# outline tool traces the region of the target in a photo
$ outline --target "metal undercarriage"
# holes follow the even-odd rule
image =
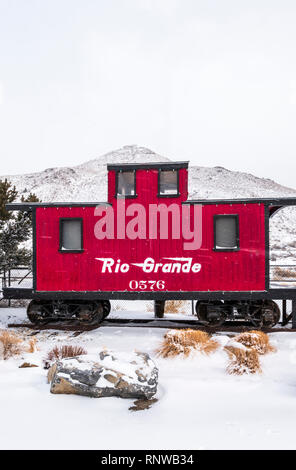
[[[111,305],[109,300],[88,301],[84,300],[32,300],[27,307],[27,315],[30,321],[35,324],[39,324],[53,322],[67,322],[72,321],[84,325],[95,326],[100,324],[108,315],[111,309]]]
[[[203,324],[212,327],[223,325],[225,322],[243,320],[248,322],[256,328],[269,327],[275,326],[280,319],[280,310],[277,304],[273,300],[237,301],[197,301],[195,307],[197,319]],[[53,322],[75,322],[82,325],[97,326],[107,317],[111,309],[110,301],[106,299],[102,300],[83,300],[79,299],[75,300],[61,300],[33,299],[28,306],[27,311],[28,318],[34,324],[41,324]],[[164,317],[165,301],[159,300],[155,302],[155,317],[160,318]]]
[[[273,327],[279,322],[281,313],[278,304],[272,300],[236,301],[197,301],[195,308],[198,319],[204,322],[210,326],[219,326],[229,320],[242,320],[250,322],[255,328],[269,327]]]

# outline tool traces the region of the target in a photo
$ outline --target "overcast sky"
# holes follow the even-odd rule
[[[296,2],[283,0],[216,0],[0,0],[0,175],[37,171],[54,166],[75,165],[127,144],[138,144],[149,148],[172,159],[188,159],[195,164],[205,166],[222,166],[271,178],[296,188]]]

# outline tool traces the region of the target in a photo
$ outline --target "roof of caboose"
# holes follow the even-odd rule
[[[198,204],[202,205],[217,204],[240,204],[259,203],[277,207],[288,206],[296,206],[296,198],[290,197],[284,198],[259,198],[229,199],[201,199],[187,200],[182,202],[182,204]],[[53,207],[94,207],[99,205],[108,206],[113,205],[108,202],[42,202],[34,202],[36,203],[28,202],[22,202],[20,203],[9,203],[5,205],[6,209],[9,210],[31,211],[35,208],[40,207],[46,208]]]
[[[272,198],[247,198],[235,199],[237,198],[229,199],[195,199],[183,201],[182,204],[198,204],[202,205],[209,204],[237,204],[260,203],[275,206],[292,206],[296,205],[296,198],[292,197],[276,197]]]
[[[107,164],[107,170],[109,171],[116,170],[114,171],[126,170],[149,169],[175,169],[188,168],[189,161],[178,161],[176,162],[156,162],[134,163],[129,163],[111,164]]]

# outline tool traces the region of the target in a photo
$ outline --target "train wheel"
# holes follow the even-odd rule
[[[102,301],[103,309],[103,316],[104,320],[109,314],[111,309],[111,304],[109,300],[102,300],[101,303]]]
[[[264,327],[268,327],[270,328],[274,326],[279,322],[280,318],[280,310],[278,306],[275,301],[269,300],[265,300],[261,302],[254,302],[253,305],[251,303],[251,320],[254,325],[258,328]]]
[[[225,321],[227,316],[226,312],[222,310],[224,309],[218,307],[223,305],[223,301],[215,301],[209,302],[197,301],[195,309],[196,309],[196,313],[199,320],[204,322],[210,326],[218,326],[222,325]]]
[[[100,301],[96,302],[89,302],[83,303],[79,306],[79,310],[77,315],[77,319],[79,320],[81,324],[94,325],[98,325],[103,321],[104,317],[103,303]]]
[[[207,303],[201,301],[197,301],[195,307],[195,309],[197,317],[200,321],[207,322]]]
[[[32,300],[29,304],[27,308],[27,316],[30,321],[34,324],[39,324],[44,323],[49,315],[49,312],[47,312],[46,306],[43,302],[36,300]]]
[[[264,302],[269,307],[271,315],[271,322],[270,326],[272,327],[276,325],[279,322],[281,314],[280,309],[277,303],[271,300],[268,300]]]

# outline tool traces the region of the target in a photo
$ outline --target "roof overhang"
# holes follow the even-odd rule
[[[31,212],[37,208],[51,208],[74,207],[86,207],[107,206],[111,206],[111,204],[107,202],[67,202],[63,203],[63,202],[42,203],[36,202],[37,203],[24,202],[19,203],[9,203],[5,205],[5,208],[10,211],[22,211]]]
[[[166,170],[186,168],[187,170],[189,162],[187,161],[181,161],[183,162],[177,161],[179,162],[161,162],[133,163],[111,164],[107,164],[107,171],[130,171],[137,170],[162,169]]]
[[[221,204],[263,204],[271,207],[280,208],[284,206],[296,206],[296,198],[292,198],[286,197],[288,198],[253,198],[231,199],[204,199],[188,200],[181,203],[184,204],[194,204],[207,205],[212,204],[216,205]]]

